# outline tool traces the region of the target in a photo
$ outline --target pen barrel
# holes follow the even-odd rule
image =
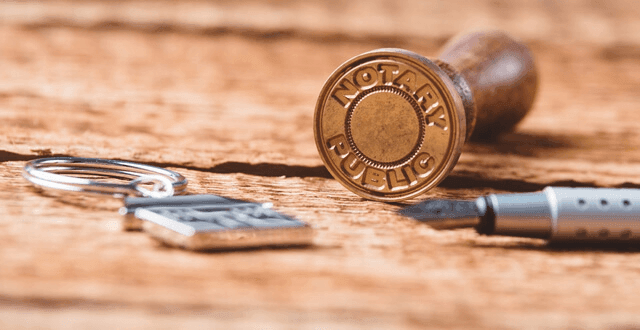
[[[578,240],[599,241],[619,241],[640,240],[640,190],[634,189],[571,188],[550,188],[545,188],[545,193],[549,196],[551,201],[556,203],[557,214],[553,216],[551,240],[558,241]]]
[[[542,192],[528,194],[490,195],[486,197],[489,208],[493,210],[494,222],[494,229],[493,234],[544,238],[553,241],[640,241],[640,190],[632,189],[572,188],[546,187]]]

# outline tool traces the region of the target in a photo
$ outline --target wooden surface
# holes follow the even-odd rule
[[[345,190],[323,167],[313,143],[312,120],[315,100],[325,78],[346,59],[377,47],[400,47],[432,56],[449,38],[468,29],[502,29],[530,45],[540,69],[540,90],[532,111],[518,129],[494,142],[468,144],[454,172],[436,189],[417,200],[435,197],[470,198],[486,193],[535,191],[547,185],[640,188],[640,8],[635,1],[381,1],[255,1],[240,2],[98,1],[0,2],[0,199],[0,329],[142,328],[165,329],[257,328],[264,329],[438,328],[519,329],[630,329],[640,327],[640,249],[553,249],[540,240],[479,236],[471,229],[440,231],[393,214],[401,205],[366,201]],[[122,159],[164,166],[183,173],[190,181],[190,191],[273,203],[277,209],[316,226],[314,246],[308,249],[268,249],[218,253],[195,253],[164,247],[142,233],[120,231],[119,201],[38,193],[19,174],[26,161],[49,154]]]

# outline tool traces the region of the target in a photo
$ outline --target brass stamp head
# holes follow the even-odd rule
[[[382,201],[396,201],[416,196],[437,185],[451,171],[459,156],[467,132],[462,101],[449,77],[435,64],[420,55],[400,49],[379,49],[360,55],[346,62],[331,75],[322,90],[315,111],[314,129],[317,146],[322,159],[332,175],[350,190],[365,198]]]

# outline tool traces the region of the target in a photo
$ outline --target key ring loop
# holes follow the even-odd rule
[[[174,192],[173,186],[171,181],[165,177],[154,175],[145,175],[147,176],[142,176],[135,179],[130,182],[129,185],[144,196],[147,196],[153,198],[160,198],[173,196]],[[154,189],[150,190],[140,185],[146,183],[154,183],[153,188]]]
[[[33,160],[24,165],[23,175],[27,180],[38,186],[75,192],[84,192],[96,194],[109,195],[119,198],[128,196],[161,198],[186,193],[187,180],[181,174],[165,169],[153,166],[126,161],[92,158],[70,157],[52,157]],[[63,174],[91,175],[121,179],[132,179],[130,183],[122,184],[96,181],[79,177],[69,176]],[[150,190],[140,185],[152,182],[154,187]]]

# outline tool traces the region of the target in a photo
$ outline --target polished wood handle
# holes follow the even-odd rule
[[[515,126],[527,113],[530,109],[536,94],[538,74],[531,51],[523,44],[516,41],[503,32],[495,31],[491,32],[478,32],[466,34],[447,43],[435,61],[438,66],[446,72],[453,81],[464,103],[467,126],[467,136],[476,139],[487,139],[500,133],[512,130]]]

